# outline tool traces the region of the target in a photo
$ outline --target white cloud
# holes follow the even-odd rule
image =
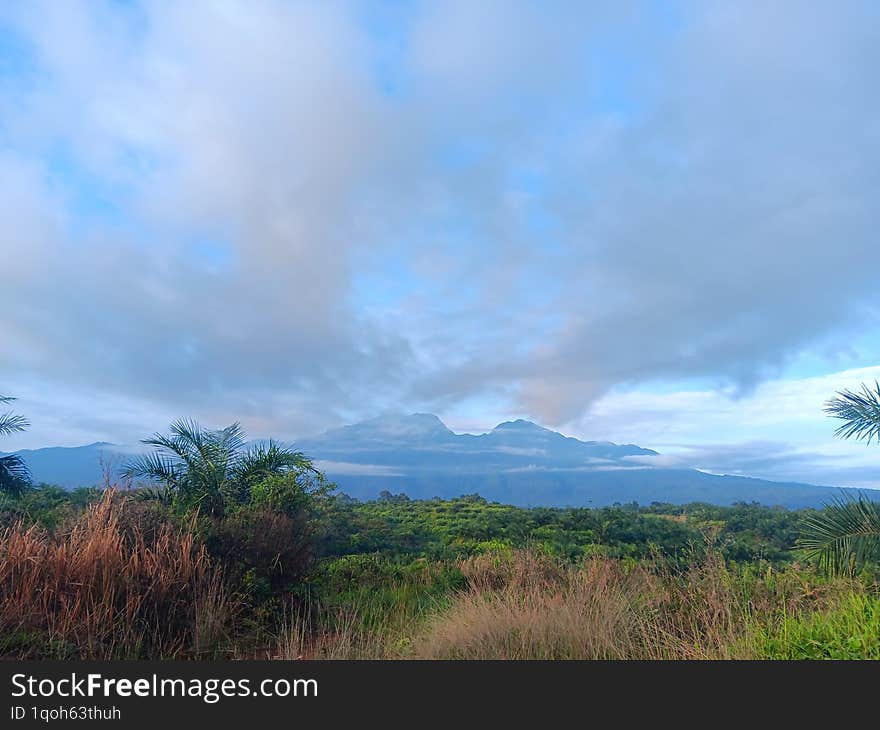
[[[832,436],[837,423],[823,413],[823,404],[839,390],[856,388],[862,383],[880,379],[880,365],[843,371],[819,376],[770,380],[760,384],[749,395],[741,396],[716,390],[688,390],[669,392],[653,392],[635,389],[606,395],[594,405],[588,416],[570,425],[567,430],[578,437],[589,438],[599,433],[616,441],[636,441],[639,445],[660,451],[660,455],[627,457],[630,462],[659,467],[697,467],[707,471],[815,483],[880,487],[880,449],[860,443],[837,440]]]
[[[126,403],[97,416],[69,414],[33,436],[103,434],[139,419],[148,433],[171,411],[220,424],[241,417],[257,435],[299,433],[390,409],[453,411],[462,404],[487,403],[556,425],[607,414],[600,438],[670,445],[714,430],[721,439],[778,441],[792,423],[805,443],[817,442],[819,424],[801,416],[828,396],[778,384],[769,397],[762,388],[797,354],[819,346],[841,351],[852,333],[877,324],[878,138],[876,11],[871,5],[807,7],[801,3],[684,5],[675,24],[654,5],[565,3],[539,13],[531,3],[431,3],[415,6],[399,24],[400,48],[384,57],[382,32],[368,29],[356,4],[205,2],[173,4],[147,0],[134,4],[30,3],[0,10],[0,20],[23,40],[34,68],[0,78],[0,211],[2,387],[46,393],[34,413],[48,413],[50,396],[76,392],[90,403]],[[640,384],[712,377],[722,389],[653,399]],[[382,63],[393,65],[394,90],[383,87]],[[606,395],[624,387],[639,396]]]
[[[315,466],[323,471],[333,475],[360,476],[385,476],[392,477],[404,475],[395,468],[390,466],[320,460],[315,462]]]

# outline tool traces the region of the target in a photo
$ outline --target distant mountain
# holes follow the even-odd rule
[[[657,452],[631,444],[621,445],[605,441],[580,441],[525,420],[504,422],[485,434],[454,434],[435,414],[386,415],[328,431],[319,436],[298,441],[295,446],[314,459],[341,490],[356,498],[373,499],[383,490],[419,498],[448,497],[477,493],[490,500],[525,506],[597,506],[635,501],[645,505],[654,501],[677,503],[701,501],[724,505],[743,500],[793,508],[822,505],[840,492],[837,488],[704,473],[695,469],[661,468],[650,463]],[[46,448],[19,452],[30,466],[35,480],[70,487],[102,483],[102,465],[118,468],[131,452],[105,442],[74,448]]]
[[[53,484],[69,488],[94,485],[103,483],[105,470],[112,475],[116,472],[127,455],[120,451],[121,447],[106,442],[97,442],[92,444],[76,447],[50,447],[31,450],[27,449],[14,452],[21,456],[28,465],[35,483]]]
[[[375,471],[378,466],[385,473],[492,474],[520,469],[579,469],[617,463],[626,457],[656,455],[655,451],[632,445],[619,445],[608,442],[584,441],[568,437],[528,421],[520,420],[500,424],[490,432],[478,435],[453,433],[435,414],[414,414],[409,416],[384,416],[353,425],[331,430],[318,437],[298,442],[297,447],[313,457],[330,463],[329,469],[339,463],[346,464],[348,471],[357,471],[356,464]]]
[[[325,432],[322,436],[299,441],[296,446],[315,459],[346,494],[363,499],[375,498],[382,490],[405,493],[412,498],[450,497],[475,492],[491,500],[525,506],[596,506],[635,501],[644,504],[656,501],[675,503],[702,501],[719,504],[750,501],[793,508],[821,505],[840,492],[836,488],[703,473],[695,469],[671,469],[652,466],[649,458],[658,452],[631,444],[621,445],[605,441],[581,441],[521,419],[502,423],[486,434],[455,434],[431,413],[405,416],[385,416]]]

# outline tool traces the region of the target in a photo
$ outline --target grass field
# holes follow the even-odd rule
[[[421,503],[401,499],[363,504],[331,500],[317,513],[307,568],[281,564],[302,558],[302,551],[286,553],[285,537],[298,523],[226,518],[222,527],[174,517],[171,511],[131,493],[110,492],[44,500],[42,513],[31,504],[6,505],[8,524],[0,538],[0,654],[12,658],[249,658],[611,659],[880,658],[880,598],[870,569],[857,578],[828,578],[801,561],[787,541],[793,513],[747,505],[731,508],[654,506],[572,511],[521,510],[470,499]]]

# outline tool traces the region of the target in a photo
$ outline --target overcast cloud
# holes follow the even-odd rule
[[[783,380],[806,357],[823,374],[874,364],[852,349],[878,328],[880,105],[874,72],[880,65],[880,19],[873,3],[648,3],[416,2],[399,4],[260,2],[44,2],[4,5],[0,13],[0,332],[0,392],[24,396],[39,444],[104,438],[123,442],[184,414],[217,424],[240,418],[255,433],[294,436],[388,410],[432,411],[460,423],[517,414],[596,439],[619,436],[619,421],[600,419],[604,405],[629,396],[630,441],[657,448],[650,420],[637,405],[658,388],[706,396],[726,405],[749,403],[762,383]],[[768,434],[744,418],[724,443],[781,443],[780,456],[800,447],[783,426]]]

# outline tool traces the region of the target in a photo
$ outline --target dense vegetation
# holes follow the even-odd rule
[[[250,501],[216,515],[197,515],[156,497],[153,489],[65,491],[46,485],[1,498],[0,523],[5,526],[0,553],[0,652],[15,656],[153,657],[158,656],[479,657],[838,657],[878,655],[876,576],[871,565],[857,578],[832,578],[802,562],[797,543],[801,521],[811,514],[755,505],[621,505],[599,509],[524,509],[488,502],[473,494],[452,500],[415,501],[386,493],[374,502],[358,502],[330,491],[295,489],[295,475],[272,475]],[[58,604],[35,604],[34,596],[56,595]],[[27,569],[37,555],[46,575]],[[41,590],[51,574],[53,592]],[[60,600],[73,591],[78,600]]]
[[[600,508],[522,508],[488,502],[475,494],[451,500],[410,501],[406,496],[385,493],[378,500],[360,503],[341,496],[325,505],[327,530],[322,540],[322,551],[329,556],[374,553],[399,560],[416,558],[451,559],[500,549],[531,548],[547,554],[572,560],[595,554],[618,558],[646,558],[659,553],[670,559],[685,556],[708,539],[716,541],[725,558],[736,561],[767,561],[776,565],[793,560],[799,522],[806,511],[797,512],[751,504],[723,507],[700,503],[682,506],[656,504],[646,507],[631,504]]]
[[[620,505],[593,509],[517,508],[470,495],[450,500],[413,500],[384,491],[376,501],[360,502],[337,493],[306,456],[273,443],[249,448],[237,424],[215,432],[183,420],[147,441],[156,451],[128,466],[128,476],[150,479],[150,485],[123,484],[68,491],[49,485],[32,486],[21,469],[0,493],[0,656],[55,658],[267,657],[298,658],[880,658],[880,604],[877,561],[869,531],[877,506],[864,499],[817,510],[791,511],[754,504]]]

